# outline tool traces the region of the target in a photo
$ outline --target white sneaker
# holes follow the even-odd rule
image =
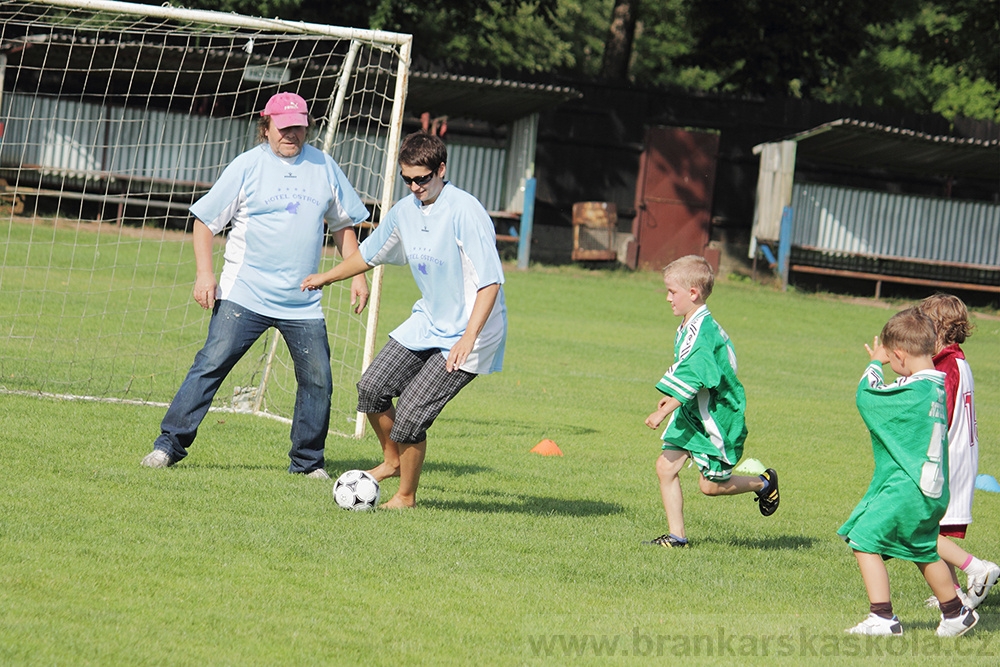
[[[853,627],[844,631],[850,634],[854,634],[878,636],[899,636],[903,634],[903,630],[898,618],[895,614],[891,619],[886,619],[871,612],[868,617],[860,623]]]
[[[955,590],[956,595],[965,607],[974,608],[971,604],[969,597],[966,593],[959,588]],[[925,606],[929,608],[940,609],[940,604],[938,598],[932,595],[925,602]]]
[[[305,475],[307,477],[317,479],[331,479],[330,475],[323,468],[319,468]]]
[[[165,468],[173,465],[173,462],[165,451],[157,449],[155,449],[142,459],[141,464],[142,466],[152,468]]]
[[[967,606],[971,609],[978,607],[986,597],[991,589],[1000,577],[1000,566],[992,562],[975,559],[972,566],[965,572],[968,576],[967,583],[968,598],[969,602]]]
[[[942,637],[954,637],[962,635],[975,626],[979,619],[978,613],[964,606],[959,616],[955,618],[947,619],[942,616],[936,631],[937,636]]]

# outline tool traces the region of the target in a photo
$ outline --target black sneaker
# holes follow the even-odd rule
[[[668,548],[686,548],[690,545],[688,540],[681,540],[669,534],[665,534],[647,542],[643,542],[643,544],[656,545]]]
[[[757,497],[755,499],[759,504],[760,513],[765,516],[770,516],[776,511],[779,505],[779,496],[778,477],[776,472],[773,468],[769,468],[761,475],[767,479],[769,484],[766,491],[757,493]]]

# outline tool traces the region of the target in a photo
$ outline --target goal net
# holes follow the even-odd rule
[[[308,140],[338,161],[376,220],[391,204],[410,49],[409,35],[253,18],[214,12],[88,0],[6,1],[0,4],[0,342],[0,392],[168,405],[204,341],[210,316],[191,298],[195,271],[188,206],[204,194],[232,158],[256,144],[256,122],[267,99],[278,91],[294,91],[308,100],[315,125]],[[331,432],[361,436],[365,423],[356,413],[356,383],[373,352],[382,273],[374,273],[369,311],[359,316],[350,307],[349,284],[327,287],[323,297],[334,375]],[[275,330],[270,330],[236,367],[217,395],[213,409],[252,412],[287,420],[292,416],[296,383],[287,349]],[[326,270],[340,260],[330,242],[319,270]],[[216,273],[221,266],[222,248],[215,248]]]

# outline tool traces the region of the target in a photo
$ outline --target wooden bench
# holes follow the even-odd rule
[[[520,222],[521,214],[505,211],[488,211],[495,224],[498,220],[503,221],[507,224],[511,222]],[[496,238],[497,242],[519,242],[519,236],[517,235],[496,233]]]
[[[943,289],[975,291],[1000,294],[1000,266],[987,266],[961,263],[859,254],[829,253],[817,248],[797,246],[792,248],[792,260],[789,265],[790,273],[804,273],[852,279],[870,280],[875,283],[875,299],[880,298],[883,283],[925,286]],[[908,269],[907,273],[918,273],[925,270],[934,273],[941,277],[931,277],[916,275],[905,275],[900,268]],[[863,267],[879,267],[886,264],[889,270],[882,272]],[[808,261],[822,257],[830,258],[826,261]],[[983,282],[968,279],[970,275]],[[822,264],[839,264],[840,266],[826,266]]]
[[[24,165],[18,169],[6,168],[0,169],[6,174],[17,171],[18,184],[13,186],[0,178],[0,185],[3,185],[0,203],[5,203],[10,199],[14,200],[15,214],[23,213],[24,197],[49,198],[93,202],[117,205],[116,221],[122,225],[126,206],[174,211],[185,217],[197,193],[207,191],[211,184],[191,181],[176,181],[151,177],[122,175],[109,172],[85,171],[76,171],[61,173],[65,178],[76,179],[82,178],[87,179],[87,186],[93,190],[98,183],[109,189],[106,193],[76,190],[71,186],[65,186],[60,189],[45,187],[46,169],[38,165]],[[132,183],[149,186],[167,186],[168,192],[144,192],[130,193]]]
[[[13,188],[9,186],[6,180],[0,178],[0,208],[6,209],[6,207],[10,207],[10,210],[13,215],[18,215],[22,213],[24,208],[24,200]]]

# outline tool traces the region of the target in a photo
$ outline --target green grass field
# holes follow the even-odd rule
[[[209,317],[190,295],[194,264],[189,236],[153,228],[140,229],[59,219],[14,218],[0,228],[0,315],[0,386],[7,391],[95,397],[168,404],[205,339]],[[363,319],[348,309],[349,289],[339,287],[325,290],[326,307],[339,318],[327,317],[334,362],[332,367],[335,386],[353,388],[362,364],[364,338]],[[215,407],[232,407],[238,388],[255,388],[260,385],[274,330],[257,341],[229,376],[216,396]],[[290,419],[294,408],[295,379],[286,345],[280,344],[269,371],[263,406],[269,414]],[[331,428],[342,435],[355,433],[356,399],[341,391],[332,402]],[[223,251],[219,247],[215,253],[217,271],[221,271]],[[334,264],[332,251],[323,261],[324,270]]]
[[[773,517],[763,518],[749,496],[713,499],[698,494],[695,469],[682,472],[690,550],[672,551],[640,544],[666,531],[654,469],[659,437],[642,424],[660,397],[653,386],[672,361],[673,319],[658,275],[540,268],[521,273],[509,267],[506,286],[510,331],[504,372],[478,379],[450,404],[432,431],[416,511],[349,513],[335,507],[330,483],[287,475],[287,426],[250,416],[210,414],[187,461],[166,471],[138,466],[157,431],[162,409],[0,395],[0,665],[374,665],[659,664],[680,658],[683,664],[917,664],[996,665],[1000,651],[1000,590],[979,607],[983,619],[967,638],[940,640],[933,636],[939,612],[923,607],[929,590],[913,564],[889,561],[895,608],[907,632],[902,638],[859,640],[841,632],[867,615],[867,602],[855,559],[834,533],[867,488],[873,463],[867,434],[854,406],[855,386],[868,360],[864,348],[899,304],[868,304],[824,296],[784,293],[736,279],[722,280],[708,304],[734,340],[749,401],[747,455],[761,460],[781,473],[782,505]],[[1000,476],[1000,321],[982,316],[965,349],[976,375],[982,472]],[[991,560],[1000,559],[1000,495],[979,491],[966,549]],[[404,268],[387,270],[380,338],[406,317],[416,293]],[[326,453],[331,474],[377,463],[378,444],[370,434],[363,441],[331,437]],[[556,441],[564,457],[541,457],[528,451],[544,437]],[[396,481],[387,480],[382,495],[392,495]]]

